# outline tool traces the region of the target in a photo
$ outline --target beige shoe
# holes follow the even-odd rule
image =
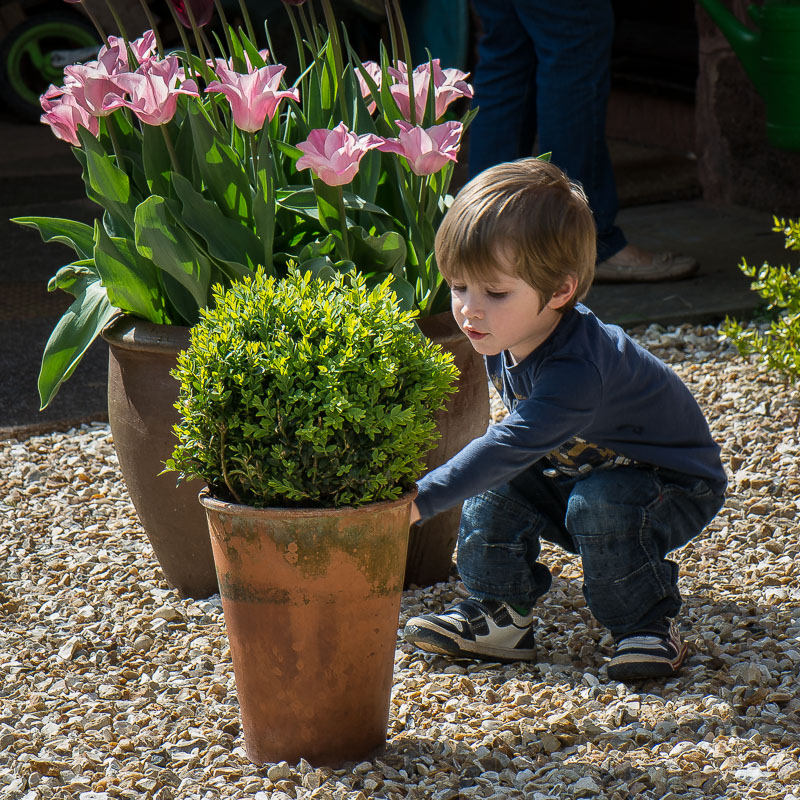
[[[652,282],[676,280],[689,277],[697,272],[699,266],[697,261],[690,256],[676,255],[668,252],[660,253],[653,253],[632,245],[628,245],[610,258],[596,265],[594,282],[599,283]]]

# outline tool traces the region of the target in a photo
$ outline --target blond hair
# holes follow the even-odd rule
[[[583,189],[556,166],[539,158],[526,158],[511,162],[499,164],[483,171],[463,187],[445,216],[436,234],[435,251],[439,270],[448,283],[463,277],[488,283],[499,273],[510,273],[523,279],[542,296],[542,307],[563,285],[566,277],[571,274],[577,278],[577,288],[571,299],[562,307],[562,311],[572,307],[587,294],[593,280],[596,255],[596,226]]]

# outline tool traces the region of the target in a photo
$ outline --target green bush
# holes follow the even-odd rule
[[[785,266],[773,267],[766,263],[760,267],[750,266],[744,260],[740,267],[744,274],[752,279],[751,288],[765,300],[770,322],[764,331],[753,326],[744,327],[740,322],[727,318],[721,327],[722,333],[732,341],[742,355],[758,354],[767,367],[778,370],[796,381],[800,375],[800,271]],[[800,221],[791,221],[775,218],[773,232],[784,233],[787,249],[800,250]]]
[[[216,289],[214,309],[201,311],[201,321],[192,329],[190,347],[179,355],[174,375],[181,383],[177,406],[182,420],[174,428],[178,441],[166,469],[204,480],[217,497],[256,507],[336,507],[396,498],[410,489],[423,470],[423,459],[438,437],[433,416],[443,406],[458,374],[451,355],[422,336],[413,320],[415,312],[403,311],[390,287],[391,277],[370,291],[359,275],[337,276],[327,283],[293,269],[283,281],[265,276],[262,270],[223,291]]]

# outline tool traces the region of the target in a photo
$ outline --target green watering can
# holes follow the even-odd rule
[[[800,150],[800,0],[765,0],[764,6],[750,6],[747,11],[758,26],[756,31],[742,24],[720,0],[698,0],[699,4],[706,10],[728,40],[758,92],[764,98],[766,106],[768,140],[774,146],[790,150]]]

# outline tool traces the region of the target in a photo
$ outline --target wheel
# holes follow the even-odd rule
[[[42,113],[39,98],[50,84],[62,85],[63,81],[63,66],[91,58],[100,45],[100,37],[90,24],[77,15],[58,13],[44,13],[17,25],[0,41],[0,95],[7,109],[23,119],[37,121]],[[58,51],[76,51],[65,54]]]

